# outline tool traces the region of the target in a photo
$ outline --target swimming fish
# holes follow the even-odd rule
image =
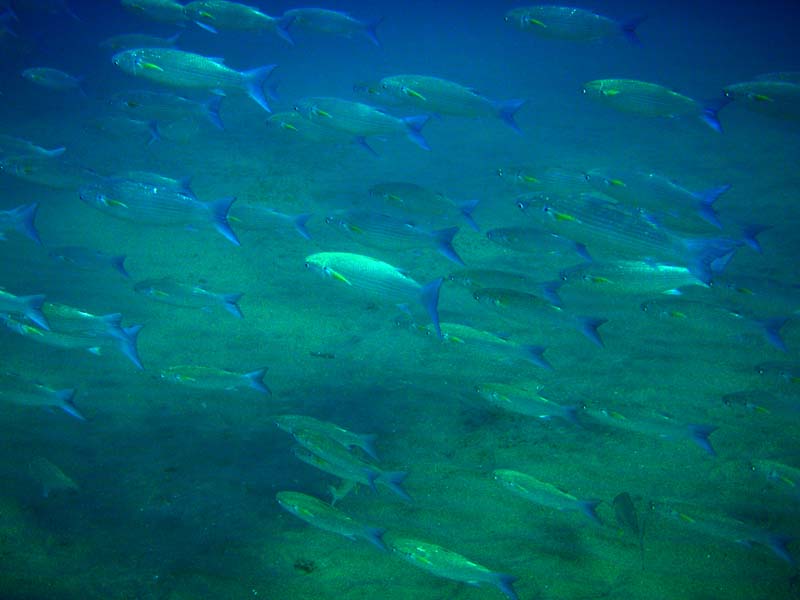
[[[209,391],[221,391],[252,390],[269,396],[273,394],[263,381],[267,368],[258,369],[254,371],[243,373],[212,367],[197,365],[180,365],[165,368],[160,371],[160,378],[186,387]]]
[[[115,35],[105,39],[99,43],[99,47],[116,52],[129,49],[148,47],[165,48],[174,47],[182,32],[178,32],[172,36],[167,38],[143,33],[132,33]]]
[[[791,82],[784,80],[779,81],[769,80],[758,80],[729,85],[724,88],[725,95],[734,102],[732,106],[738,105],[754,112],[760,113],[778,119],[792,121],[800,120],[800,81]]]
[[[28,468],[29,473],[34,482],[41,487],[43,497],[48,498],[53,491],[76,491],[80,488],[74,480],[64,473],[62,469],[50,461],[43,457],[37,457],[30,461]]]
[[[119,0],[122,7],[132,12],[156,21],[171,24],[179,25],[187,23],[189,20],[184,11],[184,6],[180,3],[174,0]]]
[[[238,318],[244,318],[238,303],[243,293],[219,293],[211,291],[201,286],[180,282],[170,277],[151,279],[138,282],[134,287],[134,291],[156,301],[175,306],[190,308],[208,309],[214,306],[220,306],[228,312]]]
[[[475,389],[479,395],[493,405],[503,410],[513,413],[543,419],[561,418],[573,424],[578,424],[576,413],[578,408],[574,406],[565,406],[548,399],[541,395],[541,386],[534,390],[518,385],[490,382],[478,384]]]
[[[0,210],[0,235],[12,231],[18,232],[32,240],[38,244],[42,243],[35,225],[35,220],[39,204],[37,203],[22,205],[6,210]]]
[[[58,69],[46,67],[34,67],[25,69],[22,73],[22,77],[35,84],[49,89],[61,91],[70,90],[78,90],[82,92],[82,79]]]
[[[621,34],[630,42],[637,45],[641,43],[635,30],[646,17],[641,17],[621,22],[585,9],[565,6],[539,5],[514,8],[508,11],[504,16],[504,21],[523,31],[531,32],[539,37],[573,41],[592,41]]]
[[[61,156],[66,151],[65,147],[61,146],[50,149],[44,148],[33,143],[28,140],[5,134],[0,134],[0,157],[7,157],[30,156],[49,158],[53,158]]]
[[[4,158],[0,158],[0,172],[28,182],[37,184],[56,189],[70,190],[75,191],[81,186],[101,178],[98,174],[82,165],[62,159],[56,160],[39,156],[27,155]]]
[[[45,298],[43,294],[23,296],[17,296],[0,287],[0,313],[23,316],[43,329],[47,330],[50,328],[42,309]]]
[[[410,182],[392,181],[375,184],[369,188],[370,206],[388,214],[413,219],[423,218],[430,222],[442,223],[457,215],[465,219],[470,227],[476,231],[480,230],[472,215],[479,202],[475,199],[462,202],[458,202],[441,192]]]
[[[344,12],[321,8],[304,8],[287,9],[282,16],[286,19],[292,19],[288,24],[292,27],[297,27],[311,31],[341,36],[350,38],[356,35],[362,35],[379,48],[381,44],[376,33],[377,26],[382,22],[382,18],[367,22],[362,22]]]
[[[31,407],[57,408],[79,420],[85,420],[84,416],[80,413],[74,402],[75,389],[53,389],[47,386],[12,374],[5,373],[0,375],[0,400],[20,406]]]
[[[607,294],[614,297],[625,295],[668,294],[681,295],[682,289],[691,286],[698,286],[704,289],[709,289],[708,285],[699,280],[687,267],[655,263],[645,260],[615,260],[617,261],[583,263],[563,270],[561,274],[565,289],[585,291],[591,294]]]
[[[307,240],[312,238],[305,224],[311,217],[311,213],[287,214],[270,207],[254,203],[249,204],[238,202],[231,207],[228,218],[229,222],[235,223],[239,229],[261,231],[273,231],[276,225],[291,225],[300,236]]]
[[[110,101],[111,106],[120,110],[133,117],[147,121],[173,121],[189,117],[197,117],[206,120],[218,129],[224,130],[224,125],[221,119],[220,110],[223,97],[218,95],[213,95],[208,101],[204,102],[191,99],[168,92],[159,92],[147,90],[127,90],[115,94]]]
[[[58,261],[83,270],[99,270],[108,268],[112,268],[126,278],[130,278],[130,274],[126,270],[124,263],[126,259],[125,255],[116,255],[107,253],[103,251],[82,246],[65,246],[54,248],[48,252],[49,256]]]
[[[293,18],[285,16],[280,18],[270,16],[251,6],[226,0],[194,0],[184,5],[183,10],[185,15],[198,26],[212,33],[217,33],[222,30],[231,31],[260,32],[273,32],[290,44],[294,43],[287,29]]]
[[[291,434],[300,430],[310,430],[326,436],[348,448],[358,447],[374,459],[378,460],[374,445],[377,436],[373,434],[360,434],[354,433],[336,424],[319,420],[309,416],[292,414],[285,414],[274,417],[276,425],[281,429]]]

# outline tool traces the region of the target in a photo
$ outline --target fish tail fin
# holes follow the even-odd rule
[[[693,424],[688,426],[690,437],[696,444],[710,455],[712,456],[716,456],[716,452],[711,443],[709,436],[719,428],[717,426],[706,424]]]
[[[513,587],[513,583],[517,580],[517,578],[509,574],[493,572],[492,575],[493,584],[511,600],[518,600],[518,597]]]
[[[552,305],[558,307],[563,307],[563,302],[558,292],[558,291],[565,281],[562,280],[555,280],[542,283],[540,287],[540,292],[544,299]]]
[[[244,377],[247,379],[250,386],[257,391],[270,396],[272,395],[272,393],[268,386],[264,383],[263,379],[268,369],[266,366],[265,368],[258,369],[245,374]]]
[[[292,46],[295,44],[294,40],[291,35],[289,29],[295,20],[295,16],[288,16],[284,15],[277,20],[275,24],[276,26],[275,31],[278,36]]]
[[[598,328],[602,325],[607,322],[607,319],[598,317],[579,317],[578,321],[580,326],[580,332],[592,342],[600,347],[604,347],[604,343],[598,332]]]
[[[595,499],[588,500],[582,500],[577,502],[581,511],[584,514],[591,520],[598,524],[602,524],[602,522],[597,514],[596,510],[597,506],[601,503],[601,500]]]
[[[781,534],[772,534],[767,536],[766,543],[767,547],[778,557],[790,564],[794,566],[797,563],[795,559],[788,548],[788,543],[794,539],[790,536]]]
[[[366,23],[363,30],[365,36],[377,47],[381,47],[380,41],[377,35],[377,28],[383,21],[385,17],[378,17],[378,18]]]
[[[405,117],[402,120],[406,126],[408,137],[417,145],[426,150],[430,150],[429,146],[422,134],[422,129],[430,119],[430,115],[417,115],[415,116]]]
[[[171,45],[175,45],[178,41],[182,35],[183,32],[179,30],[174,34],[171,36],[167,38],[167,40]]]
[[[112,256],[110,263],[112,267],[122,275],[127,278],[131,277],[125,267],[124,263],[127,257],[123,255]]]
[[[74,403],[75,389],[70,388],[55,391],[54,394],[58,407],[68,414],[79,420],[85,421],[86,419],[78,410]]]
[[[217,34],[219,33],[217,29],[211,25],[207,23],[205,23],[201,21],[195,20],[194,22],[197,26],[206,31],[210,33]]]
[[[20,233],[26,236],[41,246],[42,242],[35,226],[35,220],[39,205],[36,201],[34,203],[23,205],[13,209],[13,216],[15,220],[15,229]]]
[[[579,406],[562,406],[562,412],[561,417],[572,425],[581,426],[578,416]]]
[[[210,122],[220,130],[226,129],[220,115],[220,109],[224,96],[214,95],[205,103],[205,115]]]
[[[149,137],[146,143],[146,146],[150,146],[156,142],[162,140],[162,138],[158,123],[155,119],[148,122],[148,127]]]
[[[758,235],[763,232],[772,228],[773,227],[769,225],[752,224],[743,226],[741,232],[743,242],[756,252],[760,254],[762,253],[762,248],[757,238]]]
[[[522,345],[521,348],[523,352],[523,356],[530,362],[546,370],[553,370],[551,363],[544,357],[544,353],[547,349],[546,347],[537,345]]]
[[[713,272],[719,272],[726,266],[735,251],[742,245],[742,241],[725,238],[699,238],[695,239],[685,239],[684,243],[688,252],[688,261],[687,268],[698,280],[707,285],[711,282]]]
[[[244,316],[239,306],[238,307],[238,302],[244,294],[241,293],[234,293],[230,294],[222,294],[223,305],[226,310],[233,315],[238,318],[244,318]]]
[[[122,319],[122,313],[110,313],[100,317],[100,320],[112,330],[112,334],[121,339],[125,334],[121,325]]]
[[[379,460],[378,456],[374,446],[377,439],[377,434],[362,434],[359,436],[360,442],[360,447],[372,458],[377,461]]]
[[[641,23],[645,21],[648,17],[647,15],[641,15],[624,21],[620,25],[620,30],[625,39],[634,45],[641,46],[641,41],[638,36],[636,30]]]
[[[462,216],[467,222],[468,224],[474,231],[479,232],[480,230],[479,226],[472,216],[475,209],[481,200],[477,199],[474,199],[472,200],[466,201],[458,205],[459,211]]]
[[[407,472],[399,471],[395,472],[385,472],[380,475],[380,479],[391,491],[405,500],[412,501],[412,499],[402,486],[402,484],[408,475]]]
[[[519,135],[523,135],[521,130],[514,119],[515,115],[518,111],[527,101],[526,99],[511,99],[513,100],[498,101],[494,102],[494,107],[498,117],[501,119]]]
[[[459,227],[444,228],[446,229],[437,230],[433,232],[437,250],[444,256],[453,262],[462,266],[466,265],[454,248],[452,244],[453,239],[459,230]]]
[[[383,551],[388,551],[388,549],[383,541],[382,536],[386,533],[386,529],[380,528],[370,527],[366,527],[364,534],[365,539]]]
[[[725,96],[704,103],[700,116],[701,120],[718,133],[722,133],[723,129],[718,116],[719,111],[732,101],[732,98]]]
[[[576,242],[574,245],[574,248],[577,254],[586,261],[590,263],[594,261],[587,248],[585,244]]]
[[[763,328],[763,332],[768,342],[783,353],[788,351],[785,343],[780,334],[780,331],[789,319],[789,317],[776,317],[760,321],[759,322]]]
[[[228,213],[232,204],[236,201],[236,197],[227,197],[215,201],[209,205],[211,214],[212,222],[217,231],[232,243],[237,246],[241,245],[235,233],[228,222]]]
[[[61,146],[53,149],[48,150],[44,150],[42,153],[44,156],[54,158],[62,155],[66,151],[66,147]]]
[[[293,217],[292,222],[296,230],[304,239],[309,240],[312,238],[309,232],[306,227],[306,224],[312,215],[311,213],[304,213]]]
[[[436,332],[439,338],[443,338],[441,330],[438,309],[439,293],[444,279],[440,277],[423,286],[421,291],[420,298],[422,305],[428,313],[434,326]]]
[[[17,298],[21,305],[21,311],[27,318],[38,326],[45,330],[50,330],[46,317],[42,311],[42,307],[46,296],[38,293],[37,295],[22,296]]]
[[[699,202],[698,211],[699,216],[714,227],[721,229],[722,225],[714,208],[713,205],[720,196],[730,189],[731,185],[727,184],[699,192],[696,196]]]
[[[138,336],[144,325],[138,324],[121,329],[123,335],[120,339],[120,349],[123,354],[130,359],[136,367],[140,370],[144,368],[139,356],[138,349]]]
[[[271,64],[242,72],[245,89],[250,98],[252,99],[268,113],[272,112],[265,97],[263,87],[271,74],[277,65]]]

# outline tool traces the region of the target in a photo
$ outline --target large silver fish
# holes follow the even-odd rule
[[[800,120],[800,82],[760,80],[729,85],[724,88],[725,95],[732,100],[734,105],[743,106],[749,110],[782,120],[796,121]]]
[[[289,43],[294,43],[287,30],[292,21],[291,17],[276,18],[268,15],[251,6],[226,0],[194,0],[184,5],[184,14],[197,25],[213,33],[217,33],[221,30],[255,32],[273,32]]]
[[[519,29],[544,38],[577,41],[591,41],[622,34],[632,43],[640,44],[635,28],[645,19],[641,17],[621,22],[585,9],[565,6],[539,5],[514,8],[505,14],[505,21]]]
[[[187,308],[208,309],[217,306],[221,307],[231,314],[238,318],[244,318],[237,302],[242,298],[243,293],[220,293],[209,290],[202,286],[181,282],[169,277],[142,280],[134,285],[134,291],[158,302]]]
[[[595,509],[601,500],[580,500],[552,483],[542,481],[530,475],[513,470],[505,469],[498,469],[492,472],[495,481],[502,487],[536,504],[561,511],[577,511],[581,512],[594,522],[601,523]]]
[[[189,20],[185,14],[183,4],[173,0],[120,0],[122,7],[133,13],[146,17],[155,21],[178,25],[187,23]]]
[[[347,37],[351,37],[355,35],[362,35],[379,47],[380,45],[376,32],[377,27],[383,19],[380,18],[370,22],[363,22],[358,20],[346,13],[339,11],[321,8],[304,8],[292,8],[284,12],[283,17],[291,20],[288,26],[301,28],[311,31]]]
[[[55,389],[10,373],[2,373],[0,377],[0,401],[20,406],[31,407],[57,408],[79,420],[86,420],[76,407],[74,401],[75,389]]]

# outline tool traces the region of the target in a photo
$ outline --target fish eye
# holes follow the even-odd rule
[[[528,208],[529,204],[528,202],[524,201],[517,201],[516,205],[520,210],[524,211]]]
[[[496,171],[497,176],[502,177],[505,175],[504,171],[502,168],[498,168]]]
[[[331,216],[326,216],[325,219],[325,223],[327,224],[331,224],[334,222],[334,218]]]
[[[307,269],[309,269],[311,266],[309,262],[304,262],[304,267]]]
[[[649,308],[649,303],[647,302],[642,302],[644,303],[640,304],[640,309],[644,312],[648,312]]]

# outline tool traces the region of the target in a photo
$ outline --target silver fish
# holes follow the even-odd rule
[[[156,301],[180,307],[207,309],[214,306],[220,306],[237,318],[244,318],[238,303],[243,293],[231,293],[227,294],[214,292],[198,285],[183,283],[169,277],[155,279],[150,279],[138,282],[134,287],[134,291]]]

